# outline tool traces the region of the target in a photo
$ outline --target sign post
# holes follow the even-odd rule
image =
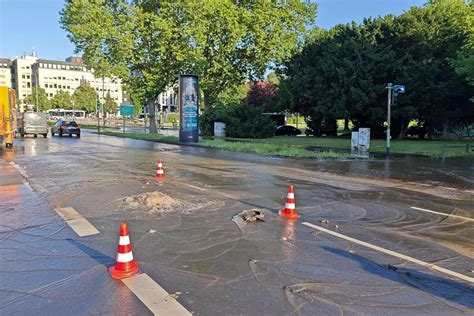
[[[127,104],[124,104],[120,105],[120,115],[122,116],[123,120],[123,133],[125,133],[125,124],[126,116],[132,116],[134,113],[134,109],[133,105]]]
[[[179,95],[180,117],[180,125],[179,136],[180,142],[193,142],[197,143],[199,139],[199,87],[198,83],[199,79],[197,75],[179,75]]]
[[[390,135],[391,115],[391,106],[394,104],[399,93],[405,93],[405,86],[401,85],[393,85],[392,83],[388,83],[386,88],[388,89],[388,95],[387,116],[387,122],[386,143],[386,156],[389,157],[390,155]]]
[[[97,106],[97,129],[99,134],[100,132],[100,117],[99,115],[100,111],[100,107],[101,105],[98,101]]]

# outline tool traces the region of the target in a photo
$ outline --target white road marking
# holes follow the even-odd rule
[[[27,181],[24,181],[25,186],[32,192],[34,192],[33,188],[31,187]]]
[[[450,214],[434,211],[422,208],[414,207],[410,207],[413,209],[417,210],[431,213],[445,216],[449,217],[453,217],[465,220],[474,221],[474,218],[469,218],[457,215]]]
[[[145,273],[130,277],[121,280],[155,315],[192,315],[188,310],[183,307],[180,303],[158,284]]]
[[[17,164],[13,162],[10,162],[10,163],[24,178],[28,178],[28,176],[25,170],[24,172],[24,169],[23,169]]]
[[[80,237],[98,234],[100,233],[92,224],[72,207],[68,207],[64,208],[54,209],[66,222]]]
[[[184,182],[179,182],[182,184],[191,188],[192,188],[202,191],[206,191],[207,189],[192,185]]]
[[[301,223],[306,226],[310,227],[337,237],[366,247],[372,249],[379,251],[383,253],[409,261],[439,272],[455,277],[468,282],[474,283],[474,278],[440,267],[436,265],[413,258],[381,247],[347,236],[324,228],[307,222]]]

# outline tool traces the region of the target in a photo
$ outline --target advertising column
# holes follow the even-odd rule
[[[198,142],[199,138],[199,102],[198,97],[199,93],[198,80],[198,75],[180,75],[179,80],[179,90],[180,112],[180,126],[179,137],[181,142]]]

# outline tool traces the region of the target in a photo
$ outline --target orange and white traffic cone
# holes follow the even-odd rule
[[[162,161],[160,158],[157,163],[156,178],[163,178],[164,176],[164,170],[163,168]]]
[[[118,249],[115,265],[109,268],[109,271],[113,279],[120,279],[132,276],[141,273],[140,267],[136,263],[133,258],[132,248],[129,237],[127,225],[125,222],[120,225],[120,233]]]
[[[292,183],[289,188],[289,189],[286,200],[285,207],[283,210],[280,210],[279,215],[290,219],[295,219],[301,216],[296,212],[295,202],[294,189]]]

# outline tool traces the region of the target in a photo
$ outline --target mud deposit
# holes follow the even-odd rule
[[[208,207],[212,205],[212,201],[202,199],[190,202],[171,197],[165,193],[154,191],[117,199],[115,204],[117,204],[120,209],[130,212],[137,213],[144,215],[151,215],[173,213],[188,214],[204,207]]]

